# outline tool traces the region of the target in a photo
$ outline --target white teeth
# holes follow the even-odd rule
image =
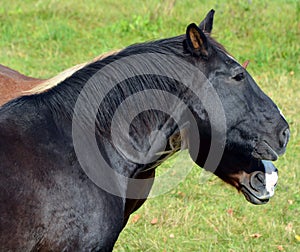
[[[277,184],[278,178],[278,174],[275,172],[270,173],[272,174],[267,173],[265,174],[266,178],[266,189],[269,193],[271,197],[272,196],[274,195],[275,185]]]
[[[263,165],[264,163],[265,172],[266,190],[269,192],[270,196],[270,197],[274,195],[275,185],[277,184],[278,178],[278,174],[275,167],[272,163],[271,161],[262,160]]]

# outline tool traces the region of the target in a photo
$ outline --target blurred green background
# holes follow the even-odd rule
[[[50,77],[69,67],[88,60],[104,52],[140,42],[182,34],[189,23],[194,22],[199,23],[212,7],[216,10],[213,35],[240,62],[250,59],[248,70],[264,91],[279,105],[291,126],[291,140],[286,154],[277,161],[276,165],[279,169],[279,182],[275,195],[268,204],[261,206],[253,206],[232,188],[212,175],[205,183],[200,183],[201,170],[195,166],[185,181],[168,193],[153,199],[149,199],[139,211],[134,213],[115,246],[115,251],[300,251],[300,151],[300,93],[299,89],[300,57],[300,2],[295,0],[273,0],[193,1],[158,0],[142,1],[75,0],[69,1],[43,0],[37,1],[25,0],[23,1],[2,1],[0,5],[0,62],[27,75],[43,78]],[[171,160],[157,169],[161,172],[176,161]]]

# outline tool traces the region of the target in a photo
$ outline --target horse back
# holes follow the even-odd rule
[[[44,81],[41,79],[26,76],[12,69],[0,64],[0,106],[10,100],[20,96],[22,95],[22,91],[29,90],[41,83]]]

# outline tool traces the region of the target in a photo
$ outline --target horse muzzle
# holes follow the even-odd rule
[[[275,189],[278,179],[278,171],[276,167],[269,161],[261,160],[262,164],[264,167],[265,172],[259,171],[253,172],[246,177],[241,182],[241,190],[247,200],[253,204],[259,205],[267,203],[274,194]]]
[[[286,147],[290,137],[290,131],[288,126],[281,130],[276,140],[276,141],[269,139],[269,141],[265,140],[263,140],[257,143],[253,150],[252,155],[254,158],[262,160],[267,160],[276,161],[280,155],[284,154],[286,150]]]

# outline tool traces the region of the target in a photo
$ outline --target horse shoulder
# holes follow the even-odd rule
[[[26,250],[36,249],[40,250],[47,249],[62,250],[66,248],[70,250],[98,250],[112,248],[123,226],[123,216],[124,204],[123,200],[100,189],[85,175],[77,161],[68,138],[61,135],[56,135],[55,131],[46,127],[53,127],[50,119],[47,126],[39,125],[39,133],[33,122],[24,125],[24,119],[19,113],[23,110],[19,107],[10,109],[0,109],[0,185],[1,189],[0,200],[1,221],[0,244],[0,250],[15,250],[19,248]]]

